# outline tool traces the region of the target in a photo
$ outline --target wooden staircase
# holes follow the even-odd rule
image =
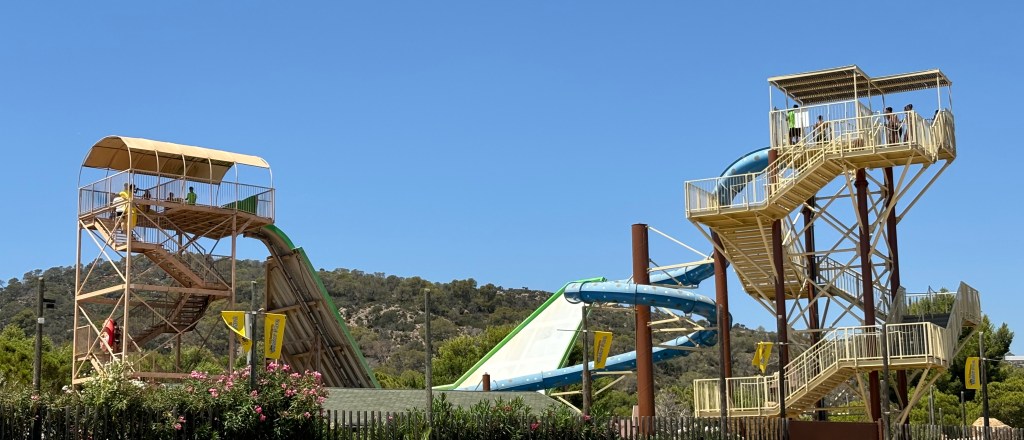
[[[213,289],[218,290],[224,288],[223,284],[213,283],[209,283],[204,280],[189,267],[179,258],[162,247],[158,246],[152,248],[148,248],[142,252],[150,260],[159,267],[176,281],[184,287],[193,288]]]
[[[159,244],[149,243],[130,237],[118,227],[116,219],[104,218],[95,218],[86,226],[96,231],[113,249],[124,252],[130,250],[144,255],[184,289],[211,290],[221,292],[230,290],[230,286],[222,282],[209,282],[199,275],[183,260],[181,255],[171,252]],[[162,334],[192,331],[202,317],[214,297],[201,291],[179,293],[173,305],[166,309],[171,311],[154,323],[140,332],[130,335],[136,346],[141,346]]]
[[[136,344],[141,346],[158,336],[165,333],[174,333],[191,331],[204,314],[211,301],[211,296],[203,295],[182,294],[175,306],[173,311],[167,318],[167,322],[155,323],[138,334],[131,336]]]

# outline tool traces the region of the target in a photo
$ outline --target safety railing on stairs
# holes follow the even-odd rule
[[[959,344],[959,338],[962,328],[967,326],[974,327],[981,323],[982,316],[981,315],[980,296],[978,291],[965,283],[961,282],[958,288],[955,300],[952,305],[946,327],[945,341],[944,345],[950,358],[954,356]]]
[[[878,369],[882,367],[881,332],[880,326],[843,327],[826,333],[823,341],[793,359],[787,367],[786,395],[788,399],[797,399],[826,377],[842,369],[848,369],[851,373],[855,369]],[[889,324],[887,343],[890,364],[911,363],[923,365],[931,363],[948,364],[949,360],[940,346],[942,342],[942,329],[930,323]]]
[[[729,378],[726,379],[727,396],[730,412],[734,414],[742,414],[750,416],[764,416],[778,414],[778,375]],[[720,399],[720,381],[716,379],[701,379],[694,382],[694,414],[700,416],[713,416],[718,414]]]
[[[928,125],[930,133],[938,150],[944,150],[952,156],[956,155],[955,121],[952,113],[946,110],[941,110],[936,113],[934,119],[932,119]]]
[[[882,332],[880,326],[860,326],[839,328],[824,333],[820,341],[790,361],[786,366],[785,394],[788,410],[802,411],[836,385],[852,376],[857,371],[880,370],[883,366],[882,349]],[[950,320],[944,328],[929,322],[887,324],[885,340],[889,365],[894,368],[923,368],[929,366],[948,368],[956,351],[962,327],[975,325],[981,321],[980,298],[976,290],[962,282],[950,310]],[[771,376],[728,378],[726,394],[731,415],[744,416],[773,414],[778,412],[778,372]],[[713,416],[719,413],[719,383],[717,379],[701,379],[694,382],[694,406],[697,416]],[[915,304],[921,301],[916,295],[901,295],[895,313],[905,313],[908,303]]]
[[[903,315],[916,317],[922,319],[931,319],[949,316],[955,304],[956,296],[956,292],[941,291],[937,292],[932,292],[906,295],[898,307]]]
[[[184,252],[178,256],[186,266],[191,270],[209,287],[218,287],[224,289],[230,288],[229,276],[230,272],[230,257],[221,255],[202,254]]]
[[[881,331],[880,326],[841,327],[825,333],[820,341],[790,361],[786,367],[785,395],[788,407],[798,412],[807,408],[794,405],[809,396],[816,400],[824,393],[819,387],[825,386],[829,390],[838,382],[845,381],[858,370],[878,370],[882,368]],[[932,323],[889,324],[887,343],[890,364],[918,366],[937,365],[948,365],[951,358],[943,347],[945,331]],[[771,414],[778,411],[778,372],[771,376],[740,377],[727,379],[727,396],[731,415],[754,415]],[[710,416],[719,411],[718,398],[707,400],[709,396],[718,396],[718,379],[702,379],[694,382],[695,409],[700,416]]]
[[[818,259],[818,271],[822,284],[831,283],[832,287],[845,293],[848,300],[857,301],[863,301],[863,279],[862,274],[852,269],[849,265],[845,265],[829,257],[823,256]],[[872,286],[876,301],[875,305],[876,315],[887,322],[896,322],[889,318],[893,307],[889,292],[876,284]]]
[[[795,144],[773,146],[778,158],[762,172],[688,181],[685,189],[687,215],[718,211],[724,209],[757,209],[764,206],[775,194],[781,194],[828,159],[882,151],[887,148],[912,148],[935,160],[940,147],[955,153],[952,116],[949,112],[941,111],[930,125],[914,111],[884,114],[872,114],[828,121],[810,130]]]
[[[884,317],[885,322],[893,324],[898,323],[902,323],[905,309],[902,305],[906,300],[907,294],[905,288],[901,287],[897,289],[896,297],[892,298],[891,303],[889,306],[889,311],[888,315]]]

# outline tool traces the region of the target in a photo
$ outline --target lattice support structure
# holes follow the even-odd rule
[[[898,225],[956,158],[955,125],[950,106],[944,108],[941,101],[933,118],[927,120],[909,106],[902,111],[872,111],[872,97],[886,100],[886,95],[933,88],[950,87],[950,82],[940,70],[872,78],[853,66],[768,79],[772,87],[786,96],[786,108],[770,111],[771,142],[770,155],[758,150],[735,162],[721,177],[686,182],[687,217],[731,263],[745,291],[775,317],[777,304],[784,304],[785,314],[778,331],[788,330],[789,338],[781,343],[793,359],[800,359],[822,336],[843,327],[902,323],[902,311],[896,251],[893,246]],[[772,249],[774,222],[780,222],[782,250],[780,258]],[[829,385],[833,388],[847,384],[848,377]],[[788,370],[782,392],[790,389]],[[879,400],[875,395],[865,396],[865,401]],[[778,291],[785,303],[776,303]],[[858,186],[858,174],[864,177]]]
[[[216,301],[233,307],[236,297],[236,241],[241,235],[273,222],[273,188],[224,181],[226,172],[242,166],[267,168],[262,159],[212,150],[133,138],[107,137],[92,147],[83,165],[83,177],[100,177],[79,187],[79,196],[72,379],[74,384],[83,383],[116,363],[136,378],[147,380],[171,380],[187,376],[180,357],[184,346],[204,347],[211,331],[222,330],[218,324],[200,328],[200,319]],[[217,347],[219,353],[229,347]]]

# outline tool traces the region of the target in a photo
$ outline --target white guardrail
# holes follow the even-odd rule
[[[786,367],[786,390],[787,406],[798,401],[819,386],[835,386],[835,374],[843,381],[858,371],[880,370],[882,366],[881,326],[840,327],[825,333],[820,341],[793,359]],[[886,345],[890,365],[897,365],[907,368],[934,366],[947,368],[955,354],[962,326],[979,324],[981,318],[979,293],[965,283],[961,283],[949,312],[949,319],[945,328],[929,322],[888,324]],[[778,373],[768,376],[728,378],[725,382],[730,415],[738,416],[774,415],[779,411]],[[697,416],[713,416],[719,414],[719,401],[720,391],[718,379],[702,379],[694,381],[694,409]],[[920,304],[923,300],[921,295],[907,295],[898,302],[900,312],[913,314],[915,310],[907,304]],[[931,301],[937,301],[937,295],[931,295]]]
[[[831,157],[838,157],[888,147],[911,147],[919,150],[935,161],[941,148],[955,154],[955,140],[953,116],[949,111],[940,111],[930,123],[914,111],[877,114],[826,121],[810,130],[796,144],[774,146],[778,153],[778,160],[762,172],[687,181],[685,185],[686,211],[688,215],[706,212],[716,212],[723,209],[748,209],[764,206],[772,194],[778,193],[798,180],[801,175]]]

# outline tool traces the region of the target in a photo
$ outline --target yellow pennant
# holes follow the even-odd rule
[[[252,343],[250,338],[246,334],[246,330],[248,327],[249,316],[243,311],[222,311],[221,314],[223,320],[230,330],[235,333],[244,351],[248,352],[251,348]]]
[[[613,336],[611,332],[598,331],[594,331],[594,369],[601,369],[605,367]]]
[[[286,316],[282,314],[274,314],[269,313],[265,315],[264,328],[265,326],[264,339],[265,357],[276,360],[281,357],[283,345],[286,321]]]
[[[762,373],[765,374],[770,358],[772,349],[774,344],[770,342],[759,342],[755,351],[752,363],[754,366],[758,366]]]
[[[981,383],[979,365],[980,357],[967,357],[965,365],[965,385],[966,389],[970,389],[977,390],[981,388]]]

